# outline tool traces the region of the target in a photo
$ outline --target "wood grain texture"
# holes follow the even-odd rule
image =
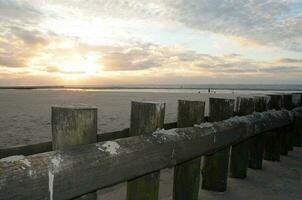
[[[284,133],[282,135],[286,136],[285,137],[286,144],[285,145],[281,145],[281,147],[283,146],[288,149],[287,150],[287,151],[291,151],[293,150],[294,136],[294,128],[291,124],[290,126],[288,126]],[[292,94],[284,94],[283,97],[284,108],[288,110],[292,110],[293,108],[293,98]],[[283,142],[283,139],[282,140]]]
[[[53,146],[53,150],[62,150],[72,148],[76,146],[81,145],[93,143],[97,142],[97,108],[77,107],[52,107],[52,132],[53,140],[52,142]],[[97,192],[92,192],[81,196],[74,200],[97,200]]]
[[[152,134],[155,130],[163,128],[164,123],[165,109],[165,103],[151,102],[131,102],[131,116],[130,123],[131,121],[129,136],[136,136],[144,134]],[[160,171],[156,171],[149,174],[147,174],[141,177],[138,177],[132,180],[128,181],[127,186],[127,200],[139,200],[143,199],[148,200],[157,200],[158,198],[159,187],[160,175]]]
[[[271,130],[271,133],[275,132],[275,134],[265,134],[267,135],[265,138],[265,143],[264,158],[265,160],[274,161],[280,161],[281,144],[282,140],[282,135],[280,134],[280,130],[276,130],[278,129],[274,130]],[[273,94],[268,96],[270,96],[269,107],[268,105],[269,110],[278,110],[282,109],[283,105],[283,95]]]
[[[301,134],[299,128],[300,127],[296,125],[296,122],[294,125],[293,142],[293,146],[296,147],[300,147],[302,146],[301,141],[302,139]],[[301,104],[302,97],[302,93],[292,93],[292,102],[293,108],[296,108],[300,106]]]
[[[254,169],[262,169],[262,164],[263,158],[264,148],[265,140],[264,142],[265,137],[264,136],[264,132],[253,137],[248,141],[250,141],[249,148],[249,168]],[[255,96],[254,99],[254,104],[255,112],[262,112],[266,111],[268,107],[269,97],[267,96]]]
[[[238,178],[242,179],[246,178],[247,174],[247,169],[249,161],[249,144],[250,142],[251,141],[247,140],[232,146],[231,151],[229,171],[229,176],[233,178]],[[242,116],[250,114],[254,112],[254,100],[253,98],[245,97],[237,97],[236,106],[236,113],[238,116]]]
[[[202,157],[198,157],[175,166],[174,170],[173,193],[173,200],[182,200],[184,199],[189,200],[197,200],[198,198],[199,186],[200,180],[201,158]],[[204,120],[205,102],[200,101],[196,101],[178,100],[178,112],[177,123],[179,128],[192,127],[196,124],[201,124]]]
[[[222,192],[226,191],[227,185],[229,158],[230,147],[226,147],[226,148],[219,151],[213,154],[205,156],[203,164],[202,173],[202,188],[204,189]],[[232,117],[234,112],[234,100],[228,99],[224,99],[210,98],[209,103],[210,110],[209,111],[209,121],[213,122],[214,121],[220,121]]]
[[[61,150],[72,147],[78,145],[91,143],[95,143],[97,139],[97,109],[88,107],[79,107],[71,106],[69,107],[52,107],[51,111],[51,115],[52,133],[53,149]]]

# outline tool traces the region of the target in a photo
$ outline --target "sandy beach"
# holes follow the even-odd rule
[[[166,103],[166,109],[165,122],[175,122],[177,111],[177,99],[197,100],[206,101],[206,115],[208,111],[208,101],[209,97],[228,98],[233,98],[244,95],[228,93],[228,94],[223,93],[219,94],[193,93],[151,92],[124,92],[102,91],[72,90],[0,90],[0,133],[1,135],[0,148],[11,146],[38,143],[51,140],[51,106],[56,105],[85,104],[98,107],[98,132],[101,133],[115,131],[130,127],[130,107],[131,101],[160,101]]]

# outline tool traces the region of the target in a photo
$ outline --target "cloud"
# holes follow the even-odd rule
[[[271,67],[263,68],[261,70],[262,72],[275,73],[302,73],[302,67],[294,66],[275,66]]]
[[[45,46],[47,46],[53,35],[49,34],[45,34],[39,31],[35,30],[29,30],[19,27],[9,26],[4,27],[0,27],[0,66],[5,67],[11,67],[16,68],[23,67],[27,67],[29,60],[39,54]]]
[[[11,23],[18,24],[22,26],[24,25],[35,24],[39,21],[40,21],[43,14],[42,13],[39,9],[35,7],[31,4],[25,1],[17,0],[3,0],[1,1],[0,2],[0,22],[5,22],[6,24]]]
[[[52,66],[48,66],[47,68],[46,66],[46,71],[50,73],[54,73],[69,74],[85,74],[85,71],[79,70],[73,71],[75,70],[64,70],[64,68],[62,67]]]
[[[81,0],[69,2],[55,0],[47,1],[47,6],[43,6],[39,1],[25,1],[9,0],[7,1],[0,1],[0,21],[9,20],[15,22],[17,21],[20,26],[24,23],[33,23],[37,24],[43,19],[56,16],[64,19],[68,14],[71,19],[76,14],[83,16],[105,19],[121,19],[126,21],[133,20],[140,21],[147,25],[149,21],[155,22],[170,27],[181,25],[187,28],[202,31],[207,31],[225,35],[243,45],[250,46],[259,47],[267,45],[280,47],[289,50],[302,52],[302,2],[296,1],[248,0],[192,0],[188,1],[184,0],[147,0],[143,1],[135,0],[126,0],[122,1],[116,0],[101,0],[97,1],[93,0]]]
[[[279,59],[275,62],[278,63],[284,63],[282,64],[287,63],[293,63],[302,64],[302,59],[298,59],[286,58],[281,58],[283,59]]]
[[[107,51],[104,47],[102,53],[103,56],[101,62],[103,66],[103,70],[114,71],[123,71],[142,70],[157,67],[161,67],[166,64],[170,62],[171,57],[173,57],[171,50],[162,46],[154,44],[146,44],[138,43],[132,47],[120,47],[113,50],[110,47]]]
[[[222,56],[216,56],[198,53],[192,50],[179,46],[160,45],[149,43],[143,43],[137,42],[131,47],[127,46],[111,47],[106,46],[92,47],[85,46],[87,51],[96,51],[103,56],[100,62],[104,71],[133,71],[152,70],[150,71],[158,70],[162,72],[169,73],[173,72],[191,75],[195,73],[201,75],[202,73],[210,75],[223,76],[234,75],[257,76],[279,73],[287,74],[292,72],[295,73],[302,73],[302,63],[300,59],[284,58],[276,60],[264,61],[260,61],[249,58],[239,54],[230,54]]]
[[[34,30],[27,30],[22,28],[16,27],[9,27],[9,31],[11,35],[13,35],[18,38],[18,39],[24,41],[22,42],[30,46],[42,45],[46,45],[48,42],[47,40],[40,31]]]
[[[13,55],[1,55],[1,52],[0,55],[0,68],[1,66],[8,67],[14,67],[12,68],[25,67],[26,65],[26,55],[23,55],[23,57],[21,57]]]
[[[242,38],[241,42],[247,43],[248,40],[257,45],[261,45],[265,44],[269,45],[280,46],[284,48],[298,51],[302,51],[302,37],[300,33],[302,32],[302,3],[294,5],[298,8],[293,10],[291,1],[282,1],[260,0],[251,1],[247,0],[240,0],[228,1],[214,0],[210,1],[206,0],[194,0],[189,2],[184,0],[178,0],[174,1],[166,1],[166,8],[170,8],[171,12],[170,17],[174,16],[177,21],[187,26],[200,30],[205,30],[226,35]]]
[[[148,0],[144,1],[134,0],[123,0],[125,1],[113,0],[110,1],[104,0],[98,1],[78,1],[74,4],[67,3],[69,7],[77,8],[81,4],[81,11],[94,16],[135,20],[148,21],[154,21],[172,27],[180,24],[188,28],[202,31],[206,31],[226,35],[244,45],[261,46],[268,45],[275,46],[294,51],[302,51],[302,2],[294,1],[250,0],[190,0]]]

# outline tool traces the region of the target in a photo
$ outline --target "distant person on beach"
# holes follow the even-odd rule
[[[208,93],[212,92],[211,91],[210,87],[208,90]]]

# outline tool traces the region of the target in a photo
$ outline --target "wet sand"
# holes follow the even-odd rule
[[[216,97],[233,98],[237,95],[231,94],[212,94],[186,93],[140,92],[114,92],[94,91],[72,90],[0,90],[0,133],[1,137],[0,144],[0,148],[18,145],[30,144],[43,142],[51,140],[51,105],[85,104],[98,107],[98,132],[101,133],[115,131],[130,127],[130,105],[131,101],[161,101],[166,102],[166,111],[165,122],[176,122],[177,100],[181,99],[206,101],[206,114],[208,111],[208,97]]]

